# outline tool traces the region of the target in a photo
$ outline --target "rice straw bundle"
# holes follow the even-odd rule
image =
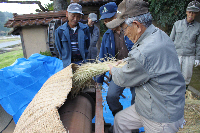
[[[108,64],[110,64],[114,66],[114,67],[120,67],[120,68],[126,64],[126,62],[124,62],[120,64],[117,66],[116,66],[116,62],[113,58],[113,60],[101,62],[95,63],[89,63],[83,64],[77,68],[77,69],[73,75],[72,82],[73,80],[73,87],[71,92],[72,96],[73,96],[79,93],[82,88],[83,90],[85,86],[90,83],[91,79],[96,76],[99,75],[100,75],[110,70],[110,67],[109,69]]]
[[[67,98],[68,95],[71,90],[72,86],[72,69],[70,64],[69,66],[60,71],[49,78],[38,92],[33,99],[29,104],[19,119],[15,128],[14,133],[31,133],[35,132],[40,133],[67,133],[67,132],[63,125],[61,119],[60,121],[60,116],[58,112],[58,108],[60,108],[64,103]]]

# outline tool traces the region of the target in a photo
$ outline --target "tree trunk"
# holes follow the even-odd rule
[[[53,0],[54,11],[67,10],[68,3],[67,0]]]

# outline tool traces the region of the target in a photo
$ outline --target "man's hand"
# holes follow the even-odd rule
[[[114,67],[110,64],[108,64],[108,65],[110,69],[109,74],[111,74],[112,76],[111,69]]]
[[[196,68],[199,64],[199,60],[195,60],[195,66]]]
[[[118,60],[116,64],[116,66],[117,66],[125,61],[122,60]]]

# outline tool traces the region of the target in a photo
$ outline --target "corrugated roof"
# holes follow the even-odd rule
[[[65,23],[67,21],[66,14],[66,10],[61,10],[63,11],[58,11],[42,12],[35,14],[27,14],[19,15],[15,13],[13,15],[13,19],[9,19],[4,25],[4,27],[10,28],[14,28],[14,29],[26,26],[41,25],[48,25],[49,22],[55,19],[63,20],[62,21],[62,23]],[[118,0],[70,0],[71,3],[76,2],[80,4],[84,7],[85,6],[95,6],[96,4],[97,8],[97,9],[94,10],[99,10],[99,6],[100,6],[108,2],[117,2],[121,0],[116,1]]]
[[[71,3],[75,3],[73,2],[81,4],[82,6],[87,5],[100,5],[104,4],[108,2],[116,2],[117,4],[123,0],[70,0]]]
[[[63,11],[59,11],[43,12],[35,14],[27,14],[19,15],[15,13],[14,15],[13,13],[13,19],[9,19],[4,25],[4,27],[11,28],[21,27],[25,26],[40,25],[48,25],[48,24],[51,20],[56,19],[62,20],[63,23],[67,21],[66,14],[66,10],[61,10]]]

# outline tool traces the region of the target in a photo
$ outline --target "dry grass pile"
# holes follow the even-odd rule
[[[186,123],[183,128],[184,129],[180,129],[178,133],[199,133],[200,131],[200,100],[198,100],[191,95],[193,94],[189,91],[187,91],[186,94],[186,100],[184,113],[184,117],[186,121]]]
[[[58,112],[58,108],[60,108],[63,104],[67,98],[68,95],[71,90],[72,84],[72,69],[70,64],[69,66],[50,77],[44,84],[27,107],[19,119],[15,128],[14,133],[67,133],[67,132],[60,119],[60,116]]]
[[[108,64],[110,64],[114,66],[115,67],[121,67],[125,65],[126,63],[127,62],[122,63],[117,66],[116,65],[116,61],[113,59],[109,60],[111,61],[107,61],[95,63],[87,63],[80,65],[82,66],[77,66],[77,68],[73,75],[72,81],[73,83],[73,87],[71,92],[72,96],[77,94],[83,89],[84,89],[85,86],[89,86],[90,84],[91,79],[96,76],[99,75],[100,75],[110,70],[108,66]]]
[[[83,87],[87,84],[87,81],[91,80],[93,77],[108,71],[109,69],[108,64],[112,64],[114,67],[116,63],[115,61],[106,61],[108,62],[98,63],[99,64],[93,63],[87,63],[80,66],[78,66],[74,64],[72,64],[55,74],[48,79],[44,84],[27,107],[19,119],[15,128],[14,133],[20,133],[39,132],[43,133],[44,132],[50,132],[65,133],[67,132],[60,119],[60,114],[59,116],[58,110],[64,103],[67,98],[67,97],[71,90],[72,86],[72,82],[74,82],[72,94],[78,94]],[[123,66],[125,64],[120,64],[119,67]],[[74,71],[74,76],[73,74]]]

